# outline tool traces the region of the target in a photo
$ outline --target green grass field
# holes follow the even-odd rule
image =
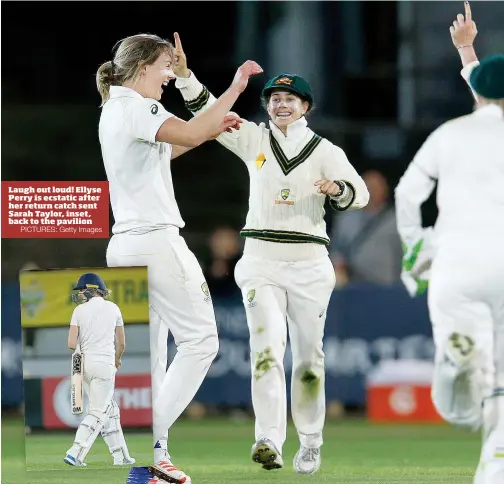
[[[326,427],[322,469],[316,476],[297,476],[292,469],[292,459],[297,449],[297,439],[292,427],[289,428],[289,438],[284,449],[285,468],[278,471],[264,471],[250,460],[249,453],[253,435],[253,421],[233,423],[222,419],[201,421],[180,421],[171,432],[170,451],[175,463],[191,475],[194,484],[256,484],[263,483],[286,484],[306,482],[349,484],[363,483],[470,484],[479,456],[479,436],[444,426],[406,426],[372,425],[362,421],[329,422]],[[62,462],[63,454],[71,443],[74,434],[66,433],[31,434],[27,438],[26,452],[28,472],[24,471],[25,463],[23,436],[24,429],[20,421],[3,421],[2,426],[2,484],[36,483],[40,484],[125,483],[128,469],[111,467],[111,460],[104,442],[99,437],[87,458],[88,468],[70,468]],[[150,434],[126,433],[130,452],[137,460],[137,465],[149,465],[152,454]]]

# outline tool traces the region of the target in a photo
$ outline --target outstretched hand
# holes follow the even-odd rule
[[[184,78],[188,78],[190,75],[190,71],[187,66],[187,59],[182,46],[179,34],[176,31],[174,34],[175,45],[175,49],[173,62],[172,69],[174,73],[177,77]]]
[[[233,80],[232,85],[235,88],[241,93],[245,90],[248,84],[249,78],[255,75],[262,74],[263,70],[255,61],[248,60],[241,66],[238,69]]]
[[[464,1],[465,11],[465,19],[463,14],[458,14],[456,19],[450,27],[450,32],[453,44],[457,49],[466,46],[472,46],[477,34],[477,28],[475,23],[472,19],[471,9],[468,1]]]
[[[239,130],[240,126],[243,121],[239,116],[233,113],[228,113],[225,117],[219,128],[219,131],[210,137],[210,139],[215,139],[224,132],[232,133],[234,129],[235,130]]]

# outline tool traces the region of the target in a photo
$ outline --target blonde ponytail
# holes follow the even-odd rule
[[[115,78],[113,70],[113,65],[112,61],[107,61],[100,66],[97,72],[96,77],[97,88],[101,96],[102,101],[101,106],[109,99],[110,93],[110,86],[114,84]]]

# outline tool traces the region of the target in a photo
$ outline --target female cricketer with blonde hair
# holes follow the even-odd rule
[[[262,98],[270,118],[269,127],[244,121],[239,132],[221,134],[216,140],[246,162],[250,178],[249,210],[242,234],[246,239],[244,253],[235,270],[235,279],[242,292],[250,334],[252,381],[252,400],[256,418],[255,441],[252,447],[252,459],[268,470],[283,467],[282,448],[286,438],[287,409],[283,360],[285,352],[287,335],[287,318],[293,361],[291,392],[292,398],[292,416],[300,439],[300,448],[294,459],[294,467],[297,473],[312,474],[319,469],[321,461],[320,451],[325,415],[324,358],[322,349],[326,312],[335,283],[335,273],[327,251],[328,239],[324,219],[324,204],[327,197],[335,210],[359,209],[367,204],[369,196],[365,183],[349,162],[343,150],[309,130],[305,116],[313,106],[313,98],[309,84],[299,76],[285,73],[272,78],[264,88]],[[179,60],[174,69],[176,82],[190,111],[198,117],[213,109],[217,101],[188,68],[180,40],[176,37],[176,54]]]
[[[148,266],[150,318],[150,339],[153,406],[154,464],[151,469],[157,476],[171,483],[189,483],[191,478],[172,464],[167,448],[167,431],[194,397],[218,351],[218,340],[214,311],[204,276],[197,260],[178,232],[184,225],[175,198],[170,167],[171,161],[182,153],[232,128],[239,129],[241,120],[228,112],[247,85],[249,77],[263,71],[255,62],[247,61],[238,70],[230,87],[208,111],[186,122],[167,112],[160,102],[164,87],[175,77],[172,68],[176,61],[172,43],[157,36],[142,34],[129,37],[118,43],[112,60],[105,63],[98,69],[96,78],[103,105],[99,125],[99,135],[104,163],[110,189],[110,198],[115,222],[107,253],[107,266]],[[177,354],[167,371],[167,345],[168,331],[172,332],[177,348]]]

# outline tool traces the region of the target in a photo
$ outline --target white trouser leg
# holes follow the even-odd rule
[[[111,409],[107,420],[101,432],[102,437],[107,445],[115,463],[121,463],[125,460],[129,460],[130,457],[120,421],[120,409],[114,398],[111,400]]]
[[[488,305],[471,297],[465,289],[457,287],[456,282],[447,275],[433,273],[428,296],[430,317],[433,324],[433,332],[436,349],[435,366],[432,387],[432,399],[437,410],[444,419],[452,424],[477,429],[482,423],[482,406],[484,398],[490,396],[494,372],[492,349],[493,345],[491,311]],[[450,335],[454,332],[469,337],[474,341],[475,348],[470,359],[462,365],[457,364],[450,356]]]
[[[161,388],[167,371],[167,366],[168,356],[167,351],[168,333],[169,333],[167,324],[164,323],[156,311],[151,306],[150,311],[150,337],[151,359],[151,375],[152,397],[153,402],[157,400]],[[167,429],[161,439],[153,436],[154,442],[154,461],[157,462],[165,458],[169,458],[168,449],[168,431]]]
[[[293,367],[291,385],[291,408],[293,420],[302,446],[312,448],[319,448],[323,442],[322,432],[325,420],[325,375],[323,341],[325,322],[328,304],[335,285],[335,276],[333,267],[328,257],[314,261],[293,263],[288,274],[287,308]]]
[[[78,427],[73,446],[66,452],[82,463],[91,447],[104,426],[112,410],[112,402],[114,391],[115,376],[116,368],[111,364],[107,364],[100,361],[93,361],[89,359],[85,359],[84,370],[84,378],[86,382],[86,386],[89,390],[88,397],[88,406],[87,415]]]
[[[265,437],[272,441],[280,453],[286,438],[287,412],[285,372],[283,362],[286,347],[287,333],[285,316],[286,306],[286,300],[285,291],[273,285],[263,285],[248,289],[246,284],[243,290],[243,296],[250,335],[251,382],[252,402],[256,420],[255,425],[255,442]],[[249,291],[254,291],[252,299]]]
[[[494,302],[492,306],[494,347],[494,360],[495,370],[494,389],[492,397],[485,399],[485,409],[483,414],[484,424],[482,447],[479,464],[473,484],[499,484],[504,482],[504,295],[501,291],[502,285],[494,284],[498,294],[493,295]]]
[[[153,430],[155,442],[166,437],[166,432],[181,414],[194,397],[218,351],[218,339],[214,311],[202,271],[195,256],[187,247],[182,237],[161,230],[138,236],[114,236],[110,242],[107,254],[108,266],[148,266],[149,288],[149,304],[161,320],[157,328],[153,327],[154,331],[162,335],[156,343],[154,335],[151,339],[151,362],[159,359],[161,363],[165,360],[165,351],[167,330],[160,329],[164,323],[172,333],[177,347],[177,353],[163,379],[162,385],[158,388],[157,371],[154,380],[157,396],[153,402]]]

